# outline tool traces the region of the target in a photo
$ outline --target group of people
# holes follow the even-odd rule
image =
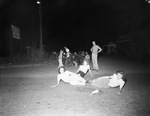
[[[63,65],[66,66],[71,66],[75,65],[77,68],[77,66],[82,64],[83,60],[85,60],[85,59],[90,62],[90,55],[87,53],[89,52],[81,51],[77,53],[78,52],[71,53],[69,49],[66,47],[63,48],[65,49],[61,49],[58,56],[58,60],[59,66],[58,67]]]
[[[86,58],[84,59],[82,64],[80,65],[78,69],[75,73],[68,70],[67,71],[64,65],[63,66],[62,57],[63,51],[60,51],[59,57],[58,60],[59,64],[58,68],[57,83],[57,84],[51,87],[55,87],[58,86],[61,80],[72,85],[86,85],[88,83],[92,84],[90,85],[97,88],[96,90],[98,91],[99,88],[106,88],[115,87],[119,87],[119,89],[118,94],[121,95],[121,92],[123,88],[126,83],[127,80],[126,79],[124,76],[124,72],[122,71],[117,71],[112,75],[108,76],[98,77],[97,79],[91,80],[89,81],[84,78],[87,73],[89,72],[92,77],[93,75],[91,71],[91,68],[89,64],[89,62]],[[98,53],[102,51],[102,49],[97,45],[96,45],[95,41],[92,41],[93,45],[91,49],[92,55],[92,62],[93,66],[92,69],[97,70],[99,70],[97,58],[98,57]],[[68,55],[69,53],[69,49],[65,47],[66,51],[68,51]]]
[[[71,63],[75,65],[75,66],[80,65],[81,65],[84,60],[88,60],[86,61],[90,62],[90,54],[89,56],[88,52],[81,51],[81,52],[77,54],[75,51],[74,54],[71,54],[70,50],[66,47],[63,48],[65,49],[61,49],[58,56],[58,60],[59,66],[57,67],[59,67],[63,65],[70,64],[68,63],[72,64]],[[100,46],[96,45],[95,41],[92,42],[93,45],[91,49],[90,50],[92,53],[91,58],[92,56],[91,60],[92,60],[93,67],[92,69],[97,71],[99,70],[98,61],[97,62],[98,56],[98,52],[99,54],[102,50],[102,48]]]

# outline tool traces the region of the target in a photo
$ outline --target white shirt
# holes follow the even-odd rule
[[[119,86],[120,88],[120,89],[124,86],[125,82],[121,79],[118,79],[116,74],[112,74],[114,75],[110,76],[110,82],[107,84],[111,87],[115,87]]]
[[[77,70],[80,71],[81,71],[85,73],[90,69],[90,66],[88,65],[80,65],[79,69]]]

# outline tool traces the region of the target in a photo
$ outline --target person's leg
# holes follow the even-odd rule
[[[77,85],[76,81],[70,81],[69,83],[72,85]]]
[[[79,85],[85,85],[85,83],[80,81],[76,83]]]
[[[95,66],[96,70],[99,70],[98,61],[97,55],[98,56],[99,55],[95,54]]]
[[[86,83],[82,81],[78,81],[80,80],[76,81],[76,85],[85,85]]]
[[[97,54],[93,54],[93,69],[98,70],[99,70],[99,69],[97,61]]]
[[[65,61],[65,66],[68,66],[69,64],[69,58],[67,57]]]
[[[59,63],[58,68],[62,66],[63,66],[62,59],[59,59],[58,61]]]
[[[85,82],[80,81],[76,80],[74,80],[70,81],[70,84],[73,85],[85,85]]]
[[[78,75],[77,73],[76,75],[72,76],[72,80],[71,78],[70,83],[72,85],[85,85],[86,84],[86,80]]]
[[[93,52],[92,55],[92,62],[93,66],[92,69],[95,69],[95,56]]]
[[[109,84],[109,78],[99,78],[94,80],[91,82],[91,84],[92,86],[100,88],[109,88],[108,82]]]

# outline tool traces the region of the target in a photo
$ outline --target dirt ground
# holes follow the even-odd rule
[[[0,69],[0,77],[1,75],[0,82],[0,116],[150,116],[149,106],[150,107],[150,71],[148,66],[141,65],[133,63],[123,60],[112,58],[100,57],[99,62],[100,71],[91,71],[95,76],[86,75],[85,79],[90,80],[97,78],[101,76],[113,74],[116,70],[124,70],[126,74],[125,76],[128,80],[126,85],[123,91],[121,96],[117,94],[118,88],[101,89],[99,93],[92,96],[90,96],[91,91],[95,89],[88,84],[85,86],[72,86],[66,83],[61,82],[59,86],[55,88],[51,88],[52,85],[56,84],[57,66],[53,65],[44,65],[35,67]],[[75,72],[78,68],[73,66],[71,67],[67,67],[68,70]]]

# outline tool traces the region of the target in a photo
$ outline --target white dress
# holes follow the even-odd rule
[[[65,73],[59,74],[58,73],[58,78],[62,80],[67,83],[70,83],[72,85],[85,85],[85,81],[86,83],[85,79],[84,79],[75,73],[68,71],[63,72]]]

